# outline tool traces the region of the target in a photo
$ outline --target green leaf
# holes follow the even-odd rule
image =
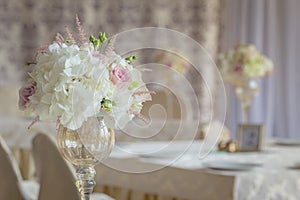
[[[99,48],[100,44],[100,40],[96,39],[94,42],[94,47],[95,49]]]
[[[99,32],[99,39],[101,43],[102,43],[107,40],[106,33],[104,32]]]
[[[93,35],[90,35],[89,39],[92,44],[96,39]]]
[[[27,62],[26,61],[25,66],[29,66],[33,64],[38,64],[35,62]]]
[[[102,99],[101,104],[102,108],[103,108],[108,112],[112,112],[112,101],[108,99],[103,98],[103,101]]]
[[[126,60],[128,64],[132,64],[133,59],[134,60],[137,60],[139,58],[136,56],[128,56],[130,57],[126,57],[125,60]]]

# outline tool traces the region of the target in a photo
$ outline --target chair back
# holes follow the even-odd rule
[[[27,199],[20,185],[22,178],[17,162],[14,158],[8,146],[1,136],[0,137],[0,199],[7,200],[23,200]]]
[[[33,155],[35,162],[38,178],[39,176],[40,187],[39,200],[66,200],[64,199],[80,200],[80,196],[78,191],[75,185],[75,179],[73,174],[70,168],[66,162],[62,157],[56,145],[52,139],[45,134],[38,133],[34,138],[32,142],[33,144]]]

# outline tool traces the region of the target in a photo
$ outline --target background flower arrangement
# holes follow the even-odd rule
[[[273,65],[272,61],[258,51],[253,45],[249,44],[238,44],[235,48],[224,53],[220,54],[219,61],[219,67],[224,80],[235,85],[241,85],[245,80],[254,79],[258,78],[263,77],[269,73],[273,70]]]
[[[175,54],[168,52],[160,51],[156,54],[155,58],[157,59],[155,59],[157,63],[163,64],[172,69],[173,69],[178,72],[182,74],[185,74],[188,68],[187,62],[181,57],[179,55],[175,55]]]
[[[157,50],[153,55],[155,62],[155,63],[160,64],[161,69],[158,74],[155,74],[155,76],[152,81],[156,81],[157,79],[164,82],[168,87],[175,87],[175,86],[180,90],[184,90],[182,82],[179,80],[184,76],[185,76],[189,68],[190,67],[188,62],[180,55],[176,54],[171,51],[163,50],[165,51],[159,50]]]
[[[50,121],[57,121],[71,130],[75,130],[81,127],[84,121],[91,117],[96,117],[103,116],[107,125],[111,127],[119,128],[124,126],[135,116],[141,117],[140,112],[142,108],[142,103],[151,99],[151,93],[147,88],[143,82],[141,72],[132,66],[132,61],[137,58],[134,56],[123,58],[113,51],[113,39],[107,39],[104,32],[100,32],[98,38],[91,35],[88,41],[76,15],[77,32],[77,40],[66,26],[67,38],[58,33],[54,42],[44,47],[37,49],[34,60],[27,65],[33,65],[33,70],[29,74],[28,82],[19,90],[19,105],[20,109],[37,116],[33,123],[39,120]]]

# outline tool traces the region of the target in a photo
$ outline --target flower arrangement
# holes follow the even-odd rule
[[[223,76],[224,80],[236,85],[238,85],[246,79],[246,80],[250,79],[254,79],[265,76],[273,70],[273,65],[272,61],[265,56],[260,53],[253,45],[249,44],[238,44],[235,48],[224,53],[220,55],[219,62],[220,71]]]
[[[181,57],[177,55],[171,53],[165,52],[159,52],[156,56],[156,62],[159,63],[163,64],[172,69],[173,69],[178,72],[184,75],[188,68],[187,62]]]
[[[75,40],[75,36],[66,26],[66,38],[58,33],[54,42],[44,47],[37,49],[34,60],[27,65],[33,65],[33,69],[29,74],[28,82],[19,90],[19,109],[32,113],[37,116],[31,125],[38,121],[57,121],[64,126],[72,130],[75,130],[81,127],[84,121],[91,117],[103,116],[108,127],[112,127],[119,128],[124,126],[135,116],[143,118],[140,113],[143,102],[151,100],[151,91],[148,90],[143,81],[140,71],[132,66],[132,61],[137,58],[134,56],[123,58],[113,50],[114,39],[107,39],[105,32],[100,32],[98,37],[91,35],[88,41],[76,14],[76,23],[78,32]]]

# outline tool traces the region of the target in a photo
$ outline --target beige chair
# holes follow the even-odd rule
[[[71,168],[62,157],[56,145],[50,137],[44,134],[37,134],[32,141],[33,145],[33,156],[34,158],[38,176],[40,181],[40,187],[39,200],[65,200],[70,199],[75,200],[79,200],[81,199],[78,191],[75,185],[75,178]],[[91,200],[112,200],[112,198],[104,194],[96,193],[91,196]]]
[[[37,199],[39,189],[39,185],[33,181],[23,181],[18,165],[11,152],[9,148],[1,136],[0,137],[0,200],[30,200]]]

